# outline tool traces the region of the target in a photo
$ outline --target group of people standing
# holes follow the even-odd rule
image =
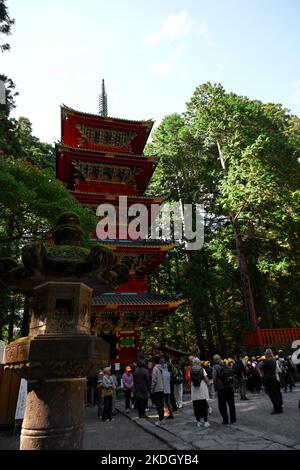
[[[113,418],[113,411],[116,392],[121,387],[124,393],[126,413],[130,412],[132,408],[137,409],[139,418],[146,418],[146,412],[149,408],[149,398],[151,401],[151,405],[157,408],[159,419],[156,424],[165,424],[164,411],[166,406],[168,410],[168,420],[174,417],[173,413],[182,407],[183,393],[183,373],[178,360],[175,359],[171,365],[169,358],[162,358],[155,356],[151,361],[146,362],[144,358],[140,358],[137,363],[126,367],[121,379],[121,384],[119,384],[115,375],[111,373],[111,368],[107,367],[99,371],[97,380],[98,398],[98,418],[102,417],[102,421],[111,421]]]
[[[292,389],[295,384],[290,364],[287,357],[282,353],[275,357],[270,349],[266,349],[264,356],[250,359],[245,353],[239,356],[236,361],[223,359],[217,353],[213,358],[212,363],[190,356],[188,365],[184,368],[180,365],[178,358],[171,360],[167,357],[154,356],[151,361],[146,362],[143,356],[139,357],[137,363],[126,367],[119,385],[115,376],[111,374],[109,366],[99,373],[98,378],[99,402],[102,408],[102,420],[107,421],[112,419],[113,404],[116,390],[119,386],[124,390],[126,413],[130,413],[133,408],[137,410],[139,418],[144,418],[151,405],[157,408],[158,420],[155,424],[159,426],[165,424],[167,419],[173,419],[176,411],[182,407],[183,401],[183,384],[185,379],[189,387],[197,426],[209,427],[208,417],[210,409],[208,400],[217,394],[218,406],[224,425],[236,423],[235,392],[239,391],[241,400],[248,400],[246,393],[248,389],[258,392],[263,386],[273,405],[272,415],[282,413],[282,402],[281,387]]]
[[[122,386],[124,390],[126,412],[129,413],[132,405],[137,409],[139,418],[146,418],[146,412],[149,408],[149,399],[151,400],[151,404],[157,408],[159,418],[156,425],[164,424],[166,420],[164,416],[165,407],[168,411],[168,415],[167,419],[173,419],[173,414],[177,409],[182,408],[183,390],[183,374],[179,362],[175,360],[172,365],[168,358],[162,358],[155,356],[152,360],[147,363],[142,358],[138,361],[133,371],[131,367],[127,366],[122,378]]]

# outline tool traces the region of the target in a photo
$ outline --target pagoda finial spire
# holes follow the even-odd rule
[[[105,86],[104,79],[102,79],[102,88],[101,93],[99,97],[99,115],[105,117],[108,115],[107,100],[107,95],[105,90]]]

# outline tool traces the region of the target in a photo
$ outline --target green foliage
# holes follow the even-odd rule
[[[172,200],[184,203],[203,204],[206,212],[205,229],[205,246],[200,252],[192,254],[179,247],[177,268],[171,272],[171,278],[176,279],[174,292],[183,294],[189,301],[190,314],[194,323],[194,331],[201,354],[208,354],[218,351],[230,352],[241,346],[241,330],[247,328],[247,319],[243,297],[243,287],[240,276],[240,256],[236,249],[236,239],[237,233],[241,242],[250,278],[259,326],[292,326],[299,322],[299,247],[300,119],[278,104],[267,104],[228,92],[219,84],[206,83],[195,90],[184,114],[167,116],[155,131],[147,152],[160,155],[160,161],[149,189],[151,193],[167,192]],[[155,277],[159,277],[159,283],[152,283],[154,289],[163,284],[164,278],[170,286],[170,276],[162,265]]]
[[[30,121],[22,117],[17,121],[8,117],[7,113],[2,110],[0,122],[0,188],[0,257],[9,257],[18,258],[22,248],[25,244],[40,240],[47,240],[52,237],[52,229],[57,223],[60,216],[65,212],[73,213],[79,217],[84,237],[84,243],[88,244],[91,232],[95,230],[97,220],[95,215],[90,211],[81,207],[62,184],[56,179],[54,171],[55,163],[54,150],[52,146],[41,142],[33,136]],[[0,285],[0,337],[11,341],[21,330],[27,332],[26,316],[23,316],[24,297],[6,291],[4,287]]]
[[[18,142],[20,148],[18,152],[18,157],[27,161],[33,165],[43,169],[51,171],[54,175],[55,171],[55,158],[54,147],[49,144],[40,142],[40,140],[32,135],[32,126],[29,120],[24,117],[20,117],[16,123],[15,136]]]
[[[25,160],[9,158],[0,160],[0,257],[14,256],[14,258],[18,257],[23,246],[36,240],[49,239],[53,228],[62,212],[68,210],[77,214],[85,231],[85,237],[87,241],[90,233],[95,228],[96,219],[93,213],[81,207],[60,182],[56,180],[52,172],[46,171],[32,165]],[[0,336],[8,340],[19,334],[21,328],[25,331],[28,326],[22,324],[22,316],[24,300],[19,295],[11,293],[7,294],[3,293],[3,289],[0,285],[0,297],[6,298],[6,304],[0,307]],[[83,252],[89,252],[82,247],[79,253],[81,257]],[[18,299],[18,307],[15,306]]]
[[[10,49],[10,45],[8,43],[4,43],[3,44],[2,39],[2,35],[8,36],[11,32],[11,27],[15,22],[15,20],[10,18],[6,4],[6,0],[0,0],[0,39],[1,37],[0,49],[2,52]]]
[[[7,159],[0,162],[0,183],[1,187],[0,204],[0,246],[6,250],[12,242],[18,241],[19,246],[24,243],[32,240],[45,238],[49,237],[49,230],[56,222],[60,214],[65,210],[69,210],[73,211],[80,217],[83,228],[88,232],[94,229],[96,222],[95,216],[90,212],[80,207],[78,203],[72,198],[62,184],[50,173],[34,167],[30,164],[22,160]]]

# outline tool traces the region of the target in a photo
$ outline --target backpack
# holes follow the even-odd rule
[[[178,367],[174,367],[172,368],[171,377],[172,383],[176,385],[179,385],[183,383],[183,375],[181,369],[177,368]]]
[[[213,379],[213,369],[210,365],[209,367],[205,367],[205,370],[207,374],[207,378],[210,380]]]
[[[192,383],[194,387],[200,387],[201,382],[204,377],[203,369],[196,371],[192,369],[190,371],[190,376]]]
[[[226,366],[221,366],[221,369],[218,368],[218,376],[223,386],[232,386],[234,381],[233,382],[234,375],[234,371],[230,368]]]

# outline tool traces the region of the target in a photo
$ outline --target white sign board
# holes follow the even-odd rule
[[[21,380],[19,392],[18,399],[15,416],[15,420],[22,420],[24,416],[27,394],[27,380],[26,380],[22,378]]]
[[[119,371],[120,369],[120,363],[116,363],[114,364],[115,368],[115,371]]]

